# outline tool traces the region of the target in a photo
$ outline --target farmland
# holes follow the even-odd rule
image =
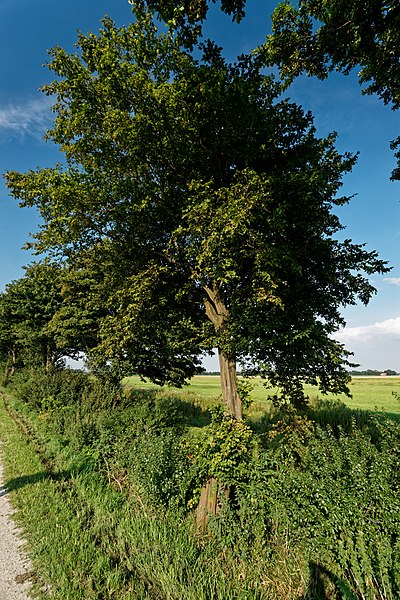
[[[305,391],[312,401],[317,397],[333,399],[338,399],[346,404],[349,408],[384,413],[391,415],[400,415],[400,402],[393,393],[400,392],[400,377],[353,377],[350,384],[351,398],[344,395],[337,395],[329,394],[323,397],[314,386],[306,386]],[[188,386],[181,389],[172,388],[175,394],[185,394],[201,397],[204,405],[214,401],[220,396],[221,392],[219,376],[215,375],[194,376]],[[275,390],[264,386],[262,378],[252,378],[252,382],[254,386],[251,396],[253,402],[251,414],[261,414],[270,407],[270,398]],[[137,375],[124,379],[124,385],[129,388],[133,387],[139,389],[157,389],[158,386],[142,381]]]

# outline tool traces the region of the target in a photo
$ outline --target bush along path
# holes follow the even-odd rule
[[[73,415],[70,425],[75,424],[76,441],[66,442],[67,415],[63,416],[63,436],[54,432],[56,413],[36,411],[7,394],[0,406],[0,436],[7,437],[10,429],[15,446],[8,453],[8,472],[6,478],[16,504],[20,521],[27,536],[36,574],[35,590],[40,598],[53,598],[65,600],[145,600],[224,600],[268,598],[254,590],[253,580],[245,581],[242,576],[243,566],[235,559],[222,561],[213,543],[201,545],[195,537],[188,521],[179,517],[175,509],[167,510],[159,503],[157,507],[147,501],[144,491],[131,480],[127,487],[102,469],[98,469],[97,449],[103,457],[110,445],[110,424],[121,426],[122,411],[115,416],[107,414],[95,418],[105,420],[102,431],[96,431],[88,416]],[[120,439],[115,430],[111,439]],[[160,455],[154,457],[158,464]]]

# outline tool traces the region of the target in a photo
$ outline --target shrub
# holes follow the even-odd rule
[[[68,406],[75,406],[86,405],[88,411],[102,407],[111,408],[121,404],[122,393],[121,387],[106,381],[100,380],[85,372],[67,369],[61,370],[53,370],[48,373],[42,370],[29,370],[24,371],[13,385],[14,393],[17,398],[38,412],[57,411],[61,408]]]
[[[88,374],[81,372],[67,370],[56,370],[49,373],[39,370],[28,370],[24,373],[23,380],[18,382],[14,387],[15,393],[18,399],[39,412],[45,412],[59,409],[65,406],[80,404],[84,389],[89,385],[89,378]]]
[[[309,566],[310,577],[324,578],[336,591],[336,598],[399,598],[400,591],[400,426],[389,421],[374,423],[380,437],[379,444],[372,442],[370,436],[353,425],[350,435],[340,430],[338,437],[333,431],[317,429],[314,435],[305,439],[294,431],[278,444],[272,441],[268,447],[259,446],[258,451],[249,465],[247,480],[236,486],[236,506],[227,506],[213,526],[220,543],[229,543],[241,555],[252,555],[253,548],[269,557],[268,561],[283,560],[281,555],[274,555],[274,539],[286,540],[289,547],[299,549]],[[276,550],[282,554],[283,541]],[[316,582],[310,581],[310,591]],[[303,451],[297,451],[301,444]]]

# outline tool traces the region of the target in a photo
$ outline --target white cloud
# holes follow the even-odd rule
[[[351,351],[355,355],[350,357],[350,361],[359,364],[358,368],[367,369],[374,369],[382,371],[385,369],[390,368],[400,372],[400,316],[394,318],[368,325],[356,327],[347,327],[336,333],[334,337],[339,341],[344,344],[347,350]]]
[[[52,114],[50,110],[51,100],[47,96],[40,99],[31,100],[22,104],[11,104],[4,106],[0,106],[0,141],[12,138],[22,139],[28,135],[42,137],[45,131],[51,123],[52,119]]]
[[[354,327],[347,327],[336,333],[335,337],[340,341],[344,343],[356,341],[369,341],[374,338],[379,338],[384,337],[393,339],[396,338],[400,338],[400,316],[392,319],[388,319],[384,321],[375,323],[370,325]]]
[[[400,277],[387,277],[389,278],[384,278],[384,281],[390,284],[397,285],[395,286],[400,286]]]

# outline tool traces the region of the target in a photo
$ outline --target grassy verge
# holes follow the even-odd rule
[[[74,472],[68,469],[60,470],[55,463],[51,464],[39,441],[34,435],[33,431],[23,434],[7,412],[2,399],[0,403],[0,436],[4,443],[5,484],[11,492],[12,502],[17,509],[17,520],[28,538],[28,548],[38,579],[36,590],[38,597],[64,598],[63,599],[112,597],[113,587],[112,576],[106,575],[104,554],[93,533],[92,522],[88,528],[90,514],[89,505],[96,497],[100,499],[105,511],[111,499],[99,482],[92,482],[92,498],[88,498],[89,503],[78,500],[87,485],[85,473]],[[97,594],[99,581],[102,586],[101,595]]]
[[[129,396],[79,375],[57,372],[51,376],[34,372],[26,382],[14,387],[15,396],[6,395],[8,412],[0,410],[0,435],[5,442],[7,479],[38,575],[37,592],[40,598],[78,599],[231,600],[323,600],[344,599],[391,600],[400,597],[400,430],[397,422],[355,411],[337,403],[318,403],[305,414],[288,413],[265,415],[250,428],[232,423],[214,411],[212,420],[205,410],[213,401],[190,391],[178,396],[171,390],[133,389]],[[197,538],[194,534],[192,509],[198,499],[200,487],[209,476],[229,486],[233,493],[210,524],[210,537]]]
[[[17,509],[17,520],[28,540],[28,548],[37,576],[35,591],[38,598],[53,598],[65,600],[104,599],[227,600],[243,598],[254,599],[268,597],[253,589],[255,584],[243,581],[243,565],[226,553],[222,562],[212,544],[200,545],[192,534],[190,519],[183,522],[170,512],[155,509],[144,502],[132,486],[123,492],[109,484],[101,474],[93,470],[83,455],[72,454],[45,430],[32,412],[24,417],[24,409],[14,414],[12,398],[8,398],[8,412],[1,398],[0,405],[0,437],[4,443],[5,483],[11,491],[12,502]],[[10,411],[19,423],[19,428],[10,416]]]

